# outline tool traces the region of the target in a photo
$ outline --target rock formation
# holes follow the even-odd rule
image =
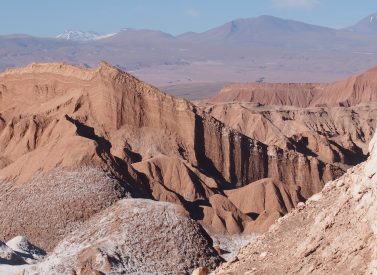
[[[68,234],[95,214],[105,209],[120,199],[131,196],[172,202],[181,205],[210,232],[234,233],[260,231],[254,219],[236,207],[237,203],[228,199],[224,191],[247,185],[267,177],[282,181],[288,186],[296,186],[301,197],[306,198],[322,189],[324,183],[341,175],[343,170],[312,156],[274,146],[270,146],[240,133],[214,118],[201,108],[185,100],[172,97],[105,63],[94,69],[87,69],[58,63],[48,64],[33,64],[24,68],[9,70],[0,75],[0,186],[0,216],[2,220],[14,219],[15,215],[20,215],[14,222],[0,225],[0,238],[7,239],[17,235],[25,235],[38,246],[50,251]],[[273,203],[282,204],[281,209],[288,209],[282,200]],[[264,198],[264,193],[260,195],[249,194],[255,198]],[[260,192],[258,188],[249,188],[250,192]],[[294,203],[296,198],[289,198]],[[264,217],[263,213],[257,219]]]
[[[46,254],[43,250],[30,243],[24,236],[17,236],[10,240],[6,244],[0,240],[0,274],[19,274],[18,272],[27,266],[27,264],[34,264],[39,261],[43,260]]]
[[[4,243],[0,241],[0,264],[15,265],[20,264],[24,264],[25,262],[23,258],[10,248]]]
[[[260,180],[241,188],[233,190],[226,191],[229,200],[243,213],[255,218],[253,222],[248,224],[252,232],[258,231],[262,232],[268,229],[272,221],[286,214],[296,206],[301,201],[303,201],[297,186],[293,185],[289,186],[275,179],[268,178]],[[247,227],[245,231],[249,231]]]
[[[284,105],[300,107],[319,106],[354,106],[363,102],[377,102],[377,82],[375,76],[377,73],[377,66],[359,75],[350,77],[344,80],[333,83],[325,84],[305,84],[289,83],[285,84],[281,83],[265,83],[229,84],[224,87],[217,96],[211,99],[212,102],[230,102],[234,101],[243,102],[252,102],[270,105]]]
[[[333,224],[352,216],[350,207],[360,201],[353,199],[353,185],[368,184],[373,180],[373,149],[368,163],[353,169],[358,176],[350,172],[336,183],[328,184],[321,195],[311,196],[321,191],[325,183],[341,176],[345,169],[367,158],[367,142],[371,140],[375,127],[375,104],[367,104],[349,107],[311,107],[305,110],[294,106],[265,106],[253,103],[194,103],[172,97],[105,63],[92,70],[58,63],[48,64],[33,64],[21,69],[8,70],[0,76],[0,220],[11,222],[0,223],[0,239],[5,240],[18,236],[26,236],[35,246],[22,237],[0,244],[0,260],[12,268],[0,270],[8,273],[23,270],[27,273],[130,273],[134,272],[189,273],[200,266],[212,269],[222,261],[217,253],[207,232],[222,239],[225,234],[264,233],[278,218],[282,226],[275,227],[254,244],[263,243],[264,238],[270,238],[267,248],[259,253],[262,260],[255,268],[279,272],[275,267],[261,266],[271,253],[280,253],[285,245],[281,239],[273,241],[279,229],[284,240],[299,237],[307,240],[292,257],[296,261],[327,262],[313,258],[317,250],[306,252],[308,247],[336,240],[336,233],[326,222],[333,216]],[[330,89],[345,89],[347,102],[339,105],[353,105],[373,98],[373,82],[361,76]],[[318,103],[315,86],[308,84],[300,87],[314,96],[307,98],[297,92],[297,98],[287,99],[291,103],[309,100],[302,106]],[[331,233],[319,240],[308,239],[307,232],[314,236],[325,222],[324,230]],[[334,212],[329,208],[332,196],[336,206],[346,205],[342,211]],[[364,226],[357,229],[353,220],[349,226],[357,234],[370,231]],[[337,186],[339,181],[351,185],[342,196]],[[235,263],[222,267],[243,271],[248,268]],[[353,91],[371,91],[370,96],[346,91],[352,86]],[[317,212],[330,214],[321,218],[314,217]],[[219,241],[217,251],[222,252],[223,244]],[[314,270],[327,271],[314,264]],[[370,177],[363,181],[365,169]],[[275,261],[290,261],[284,256]],[[300,223],[306,231],[296,228]],[[302,270],[308,272],[309,262]],[[342,242],[351,235],[344,234]],[[43,259],[44,250],[50,253]],[[305,217],[303,211],[312,211]],[[279,96],[276,102],[284,103]],[[338,97],[328,102],[338,102]]]
[[[281,219],[271,227],[269,231],[242,249],[232,263],[226,263],[217,270],[214,274],[344,274],[374,274],[377,268],[375,260],[377,256],[376,224],[377,202],[376,192],[377,172],[377,133],[369,144],[370,155],[367,161],[348,170],[346,174],[337,180],[327,183],[323,191],[311,197],[306,203],[300,203],[299,207]]]
[[[25,236],[17,236],[7,242],[6,245],[11,249],[18,255],[23,258],[25,262],[30,263],[28,264],[34,263],[42,259],[43,259],[46,254],[46,252],[29,242]]]
[[[368,144],[372,137],[376,127],[377,104],[371,103],[365,103],[352,107],[318,107],[302,108],[287,106],[272,106],[241,102],[205,104],[206,110],[216,118],[247,136],[267,144],[290,150],[294,150],[304,154],[314,156],[327,163],[337,163],[344,167],[348,167],[359,163],[367,159],[368,149]]]

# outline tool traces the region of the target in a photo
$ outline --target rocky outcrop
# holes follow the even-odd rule
[[[376,193],[377,157],[377,135],[374,135],[369,147],[370,151],[370,156],[367,161],[347,171],[347,173],[337,180],[327,183],[323,191],[313,196],[304,204],[300,204],[298,208],[279,220],[271,227],[269,231],[241,250],[237,256],[237,260],[223,265],[214,274],[242,274],[248,272],[255,274],[345,274],[372,274],[376,272],[377,241],[375,232],[377,203]]]
[[[107,209],[94,216],[75,231],[66,237],[43,262],[26,268],[24,272],[28,274],[66,274],[70,273],[81,274],[101,274],[105,273],[124,274],[136,273],[141,274],[190,274],[196,267],[205,266],[212,269],[223,261],[212,247],[212,241],[202,227],[188,217],[183,208],[167,203],[136,199],[123,199]]]
[[[292,209],[302,200],[299,196],[298,191],[296,186],[289,186],[280,181],[269,178],[260,180],[241,188],[233,190],[226,191],[228,198],[244,213],[251,215],[255,214],[259,215],[265,211],[277,211],[283,214],[285,214]],[[250,197],[251,194],[255,197]]]
[[[301,107],[308,107],[318,95],[318,94],[322,92],[320,84],[288,83],[248,83],[244,84],[238,83],[233,84],[227,84],[220,90],[219,94],[210,99],[210,102],[216,103],[227,102],[251,102],[269,105],[285,105]]]
[[[1,157],[11,163],[3,168],[2,178],[21,176],[13,171],[25,168],[20,181],[32,176],[39,169],[48,170],[60,163],[66,166],[77,166],[89,162],[98,161],[98,155],[119,174],[126,174],[127,180],[135,179],[132,169],[123,162],[135,155],[143,159],[161,154],[178,156],[211,173],[224,182],[228,182],[230,187],[243,185],[252,181],[268,176],[269,170],[267,148],[264,144],[251,139],[229,128],[187,101],[171,97],[123,72],[102,62],[98,69],[79,69],[65,64],[46,64],[32,65],[24,69],[10,71],[0,76],[2,91],[0,106],[5,127],[1,132],[0,143],[3,149]],[[49,154],[49,161],[41,167],[36,167],[36,161],[30,156],[41,155],[54,137],[56,143],[53,148],[57,156]],[[314,177],[315,184],[322,182],[322,178]],[[64,144],[58,142],[64,136]],[[68,147],[76,149],[62,151]]]
[[[159,200],[180,204],[188,210],[193,218],[199,221],[207,230],[213,234],[234,234],[258,232],[265,231],[272,222],[278,217],[280,217],[296,206],[298,202],[305,200],[301,196],[301,189],[296,185],[289,186],[282,182],[272,179],[263,179],[249,184],[244,187],[230,190],[222,191],[215,180],[206,176],[200,171],[181,159],[163,156],[132,164],[134,168],[148,177],[153,198]]]
[[[180,202],[185,203],[193,203],[199,200],[204,200],[212,195],[219,189],[218,182],[214,179],[204,174],[188,162],[178,157],[170,157],[161,155],[143,161],[132,164],[134,169],[148,177],[149,181],[149,185],[154,199],[176,203]]]
[[[0,218],[4,220],[18,218],[12,223],[0,224],[0,238],[7,239],[17,235],[25,235],[38,246],[49,251],[75,228],[97,213],[123,198],[128,196],[166,201],[182,205],[194,219],[199,221],[208,229],[216,232],[231,233],[244,232],[252,218],[241,211],[226,197],[224,191],[244,186],[266,177],[273,178],[298,187],[304,199],[321,190],[325,182],[339,176],[344,171],[315,157],[265,144],[228,127],[201,108],[185,100],[172,97],[122,71],[105,63],[93,69],[86,69],[59,63],[48,64],[33,64],[25,68],[10,70],[0,75],[0,210]]]
[[[290,150],[294,150],[304,154],[314,156],[327,163],[337,163],[345,167],[358,164],[367,158],[368,150],[368,144],[372,137],[376,127],[377,105],[372,103],[351,107],[318,107],[302,108],[282,106],[262,106],[252,103],[220,103],[218,104],[206,104],[206,110],[216,118],[247,136],[267,144]]]
[[[213,234],[239,234],[245,232],[245,229],[251,221],[250,217],[240,211],[228,198],[220,194],[215,194],[209,198],[209,206],[204,205],[201,207],[203,212],[203,216],[202,221],[206,228]]]
[[[375,67],[362,74],[348,78],[342,81],[328,84],[278,83],[257,83],[235,84],[228,84],[221,90],[219,94],[211,99],[212,102],[251,102],[270,105],[284,105],[300,107],[319,106],[354,106],[361,103],[377,102],[377,82],[376,80],[377,68]]]
[[[5,274],[16,270],[22,268],[23,265],[28,264],[36,263],[44,258],[46,254],[43,250],[32,244],[23,236],[18,236],[5,243],[0,240],[0,272]],[[8,268],[5,267],[8,266]]]
[[[25,264],[25,262],[23,258],[1,241],[0,242],[0,264],[14,265],[18,265]]]
[[[29,242],[25,236],[17,236],[7,242],[6,245],[11,249],[27,263],[30,264],[35,263],[41,260],[46,256],[46,252],[33,244]]]

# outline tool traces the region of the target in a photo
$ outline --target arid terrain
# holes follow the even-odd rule
[[[344,80],[329,84],[259,84],[255,83],[243,84],[230,84],[225,86],[218,95],[203,103],[199,103],[209,113],[224,123],[249,137],[263,142],[269,145],[276,145],[285,149],[293,149],[307,155],[311,155],[329,163],[338,163],[344,165],[355,165],[366,159],[368,152],[367,148],[375,130],[376,96],[377,84],[376,79],[377,69],[373,68],[362,74],[350,77]]]
[[[229,262],[222,265],[212,274],[349,274],[375,274],[376,270],[376,177],[376,161],[377,153],[376,148],[377,134],[370,143],[369,149],[370,155],[367,161],[348,170],[346,174],[337,180],[327,183],[322,191],[308,199],[307,203],[300,203],[295,210],[284,217],[279,219],[277,223],[270,227],[269,231],[245,247]]]
[[[348,27],[336,29],[265,15],[252,18],[235,19],[219,26],[215,26],[200,33],[190,32],[174,35],[159,30],[126,28],[104,36],[93,37],[93,33],[73,32],[64,33],[56,38],[48,37],[36,37],[25,34],[4,35],[0,36],[0,71],[13,67],[24,66],[33,62],[62,62],[94,67],[103,59],[131,73],[141,79],[173,94],[190,99],[201,99],[212,96],[212,88],[222,83],[259,81],[270,82],[332,82],[359,73],[377,64],[377,20],[371,20],[376,14],[371,14]],[[198,85],[202,86],[200,90],[196,89]],[[181,90],[191,91],[190,94]]]
[[[287,271],[288,263],[282,255],[269,269],[261,262],[255,267],[248,260],[256,257],[252,246],[267,238],[279,243],[262,258],[278,253],[286,244],[275,231],[285,229],[284,241],[293,238],[283,225],[293,228],[300,234],[307,234],[312,220],[333,213],[349,195],[336,187],[338,182],[347,182],[344,186],[370,184],[374,179],[359,171],[373,164],[373,137],[376,125],[376,69],[332,84],[227,84],[217,96],[205,101],[192,102],[172,96],[103,61],[95,69],[58,63],[34,63],[22,68],[8,69],[0,75],[0,219],[6,222],[0,223],[0,271],[30,274],[47,274],[156,273],[161,274],[178,273],[189,274],[199,266],[213,270],[222,263],[230,252],[229,239],[243,243],[243,238],[258,239],[241,251],[242,255],[220,267],[216,272],[243,273],[247,270],[263,273]],[[338,219],[352,223],[347,234],[346,227],[339,227],[339,239],[333,242],[344,242],[348,234],[369,233],[368,226],[357,228],[353,220],[365,212],[352,212],[359,201],[348,205],[350,210]],[[369,261],[364,254],[357,254],[366,261],[350,263],[343,257],[338,264],[339,273],[351,267],[358,273]],[[312,269],[319,272],[329,268],[333,258]],[[373,235],[360,241],[372,246]],[[293,264],[303,261],[300,255],[291,258]],[[307,273],[309,265],[293,272]],[[295,241],[294,245],[306,246],[301,238]],[[322,241],[307,239],[313,246]],[[332,201],[329,193],[337,195]],[[311,209],[307,217],[302,214]],[[317,237],[314,232],[308,238]]]

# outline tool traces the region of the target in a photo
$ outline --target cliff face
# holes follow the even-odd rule
[[[177,155],[187,160],[194,165],[217,174],[232,186],[240,186],[267,176],[272,173],[269,167],[274,165],[273,157],[286,155],[270,148],[231,129],[187,101],[171,97],[121,71],[103,63],[98,69],[86,70],[62,64],[32,65],[24,69],[9,71],[1,76],[2,88],[1,104],[3,127],[1,135],[2,157],[4,163],[12,163],[25,154],[46,146],[54,134],[59,138],[64,134],[72,136],[74,131],[80,136],[95,142],[97,150],[106,158],[127,158],[123,148],[127,147],[144,159],[160,153],[167,155]],[[87,156],[88,160],[96,157],[93,152]],[[2,175],[7,178],[9,166]],[[79,155],[70,150],[65,154]],[[322,179],[315,178],[316,183]],[[287,162],[292,162],[288,157]]]
[[[210,99],[210,102],[216,103],[225,102],[252,102],[270,105],[285,105],[301,107],[308,107],[318,96],[322,92],[321,88],[321,84],[310,84],[292,83],[288,84],[282,83],[237,83],[235,84],[227,84],[220,90],[219,94]]]
[[[367,103],[352,107],[318,107],[302,108],[287,106],[262,106],[252,103],[222,103],[212,104],[208,103],[204,106],[209,113],[226,124],[247,136],[270,145],[275,145],[281,148],[295,150],[304,154],[314,156],[327,163],[337,163],[343,166],[355,165],[365,160],[368,153],[368,144],[372,137],[376,126],[377,104]]]
[[[0,228],[4,238],[22,234],[30,235],[37,245],[50,249],[77,223],[81,223],[119,199],[129,196],[169,201],[183,205],[190,212],[192,217],[215,230],[218,223],[223,232],[242,232],[253,219],[235,207],[224,194],[224,190],[247,185],[257,180],[268,177],[283,181],[287,185],[299,187],[299,193],[305,198],[320,190],[326,181],[333,179],[343,173],[341,169],[311,157],[274,146],[269,146],[229,128],[202,109],[187,101],[170,96],[103,62],[97,69],[84,69],[63,64],[34,64],[22,69],[11,70],[0,75],[0,164],[1,194],[5,199],[0,201],[0,209],[7,209],[2,215],[15,215],[16,211],[26,213],[24,209],[32,209],[31,213],[35,213],[35,228],[31,229],[26,226],[32,217],[27,215],[13,224]],[[50,225],[57,231],[46,230],[46,236],[38,232],[38,223],[54,215],[59,222]],[[92,181],[90,177],[70,177],[71,173],[78,173],[86,167],[94,170],[94,178],[99,172],[101,180]],[[26,200],[24,205],[15,204],[19,199],[35,192],[36,188],[41,191],[41,201]],[[61,181],[49,180],[48,175],[55,175],[62,171]],[[95,188],[103,191],[97,200],[92,194]],[[51,204],[52,197],[48,194],[57,194],[57,205]],[[80,203],[88,195],[88,204]],[[238,218],[222,219],[233,214]],[[77,192],[72,199],[68,194]]]
[[[377,200],[376,196],[377,180],[377,135],[373,136],[369,148],[370,155],[367,161],[349,170],[340,178],[325,185],[323,191],[309,198],[306,204],[302,204],[296,209],[273,225],[269,231],[247,246],[240,251],[233,263],[225,264],[218,269],[214,274],[242,274],[248,272],[255,274],[280,274],[284,273],[293,274],[374,274],[377,268],[375,259],[377,255],[376,220]]]

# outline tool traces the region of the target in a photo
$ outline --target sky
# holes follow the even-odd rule
[[[189,31],[201,32],[220,25],[235,19],[254,17],[261,15],[270,15],[328,27],[342,28],[352,25],[362,18],[377,11],[377,0],[45,0],[2,0],[0,12],[0,35],[9,34],[27,34],[37,36],[50,37],[55,36],[67,29],[77,29],[85,31],[94,31],[104,34],[116,32],[123,28],[137,28],[161,30],[175,35]]]

